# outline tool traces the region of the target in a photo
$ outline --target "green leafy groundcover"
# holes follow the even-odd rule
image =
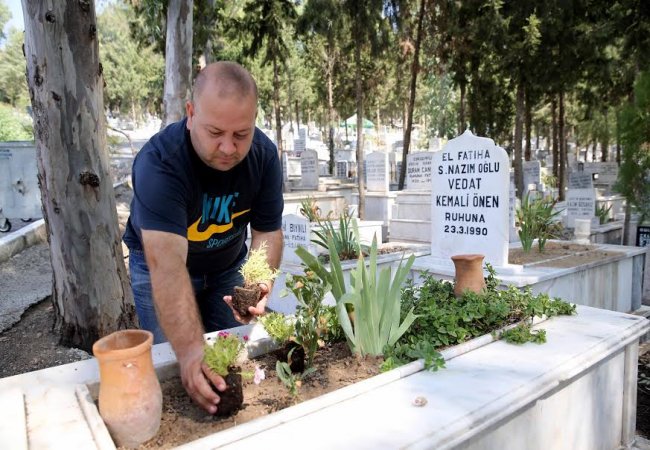
[[[402,293],[401,312],[403,318],[412,310],[418,317],[408,330],[393,347],[385,349],[383,370],[388,370],[418,359],[424,359],[426,369],[435,370],[444,366],[444,360],[438,350],[461,343],[488,333],[512,343],[521,344],[527,342],[542,343],[546,341],[545,330],[531,330],[533,317],[564,315],[576,314],[576,306],[557,298],[552,299],[546,294],[533,295],[529,288],[520,290],[512,286],[505,290],[498,290],[499,281],[492,266],[487,263],[486,291],[479,294],[467,291],[459,299],[454,296],[454,286],[451,282],[435,279],[431,274],[423,273],[424,281],[416,286],[412,280],[408,281]],[[518,324],[513,328],[498,335],[496,331],[511,324]]]

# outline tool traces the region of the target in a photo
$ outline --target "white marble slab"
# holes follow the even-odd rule
[[[222,433],[205,438],[183,447],[192,449],[209,448],[247,449],[259,447],[303,448],[307,442],[310,448],[324,449],[339,448],[371,449],[384,448],[452,448],[468,442],[515,414],[526,410],[607,359],[617,363],[624,348],[649,329],[648,321],[642,318],[580,306],[578,316],[554,318],[539,325],[547,330],[547,343],[543,345],[529,344],[518,346],[498,341],[457,357],[447,362],[447,368],[434,373],[421,371],[334,404],[328,404],[310,414],[279,423],[269,430],[250,435],[236,436],[230,443],[222,438]],[[601,395],[622,399],[623,382],[615,384],[616,392],[603,391]],[[425,397],[428,403],[422,407],[412,406],[416,397]],[[562,423],[563,414],[561,409],[555,412],[557,422]],[[558,448],[585,448],[584,446],[572,447],[570,440]],[[617,425],[606,422],[596,425],[613,427]],[[606,369],[614,372],[618,366],[610,365]],[[622,406],[616,417],[622,415]]]

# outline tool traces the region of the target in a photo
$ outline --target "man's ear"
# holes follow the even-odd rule
[[[191,129],[194,112],[194,109],[193,104],[191,101],[187,101],[186,104],[186,115],[188,119],[187,121],[187,125],[186,126],[188,130]]]

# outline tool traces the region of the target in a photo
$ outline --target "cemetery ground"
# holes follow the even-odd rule
[[[78,350],[65,348],[58,345],[58,337],[50,330],[54,319],[54,312],[47,295],[41,295],[34,304],[24,312],[13,326],[7,327],[0,326],[0,357],[3,363],[0,367],[0,378],[88,358],[88,354]],[[0,283],[11,278],[15,281],[11,291],[0,284],[0,293],[11,292],[34,291],[37,284],[50,284],[51,271],[49,267],[49,256],[46,244],[40,244],[25,250],[0,266]],[[640,435],[647,436],[650,431],[650,405],[645,404],[645,382],[650,376],[650,359],[649,344],[643,344],[640,351],[637,430]],[[172,392],[176,392],[175,399],[182,402],[174,406],[178,412],[172,414],[171,420],[175,420],[179,417],[187,418],[199,428],[205,428],[206,415],[196,408],[189,405],[188,399],[178,385],[166,387]],[[132,193],[129,188],[123,186],[116,188],[116,201],[121,231],[128,216],[128,207]],[[560,246],[556,248],[548,247],[551,250],[559,252],[557,256],[565,262],[579,255],[575,248]],[[279,386],[281,395],[267,402],[266,413],[287,402],[286,390]],[[636,448],[650,450],[643,440]],[[246,411],[252,413],[254,408],[249,405]],[[238,423],[242,419],[234,418]],[[154,449],[158,444],[152,443]],[[0,307],[6,302],[2,301]],[[5,315],[3,310],[1,316]]]

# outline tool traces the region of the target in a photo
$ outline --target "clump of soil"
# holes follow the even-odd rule
[[[269,414],[303,401],[311,399],[378,374],[380,361],[375,358],[358,358],[352,355],[345,342],[340,342],[324,348],[317,352],[314,362],[317,371],[303,380],[298,399],[294,399],[276,375],[275,368],[276,358],[271,354],[243,363],[242,372],[253,373],[256,366],[263,368],[266,374],[266,379],[256,386],[251,379],[244,379],[244,406],[237,414],[224,418],[210,415],[192,402],[183,387],[179,378],[173,378],[161,383],[163,394],[163,410],[160,430],[156,436],[138,448],[143,449],[168,449]]]
[[[508,263],[529,266],[533,266],[563,268],[571,267],[605,259],[620,254],[619,252],[615,252],[600,250],[598,246],[559,242],[549,242],[545,245],[543,253],[539,252],[536,243],[533,247],[527,254],[520,248],[509,249]]]
[[[256,307],[260,299],[261,290],[258,285],[254,285],[247,287],[235,286],[232,298],[232,305],[242,318],[246,318],[250,317],[249,307]]]

